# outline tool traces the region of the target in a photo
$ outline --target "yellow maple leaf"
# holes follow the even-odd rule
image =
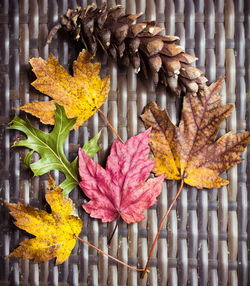
[[[67,259],[75,245],[76,239],[80,232],[82,227],[82,221],[77,216],[71,215],[74,209],[74,205],[71,200],[66,198],[63,194],[63,190],[59,186],[55,186],[54,180],[49,176],[46,199],[51,208],[51,214],[50,214],[43,210],[38,210],[29,206],[25,206],[19,202],[17,204],[5,202],[5,203],[9,208],[11,212],[10,213],[15,219],[15,225],[20,228],[37,237],[21,242],[19,247],[14,250],[7,258],[12,257],[20,257],[26,259],[34,259],[34,262],[45,262],[57,256],[56,265],[63,263]]]
[[[165,178],[172,180],[183,180],[186,184],[200,188],[217,188],[228,184],[227,180],[217,176],[232,166],[241,162],[240,156],[244,149],[250,142],[250,132],[246,132],[235,134],[228,132],[216,141],[216,138],[221,122],[230,115],[233,109],[232,105],[221,106],[221,98],[219,94],[222,86],[223,78],[207,87],[200,96],[194,97],[188,92],[184,98],[181,121],[178,128],[172,123],[166,111],[159,108],[155,102],[151,102],[146,108],[142,116],[146,128],[152,127],[149,144],[154,154],[156,163],[153,171],[157,175],[165,174]]]
[[[64,106],[68,118],[72,118],[77,117],[77,121],[73,128],[76,129],[80,126],[102,106],[106,99],[108,94],[110,81],[109,76],[102,79],[99,76],[100,68],[101,66],[99,62],[93,64],[91,63],[92,57],[85,49],[79,55],[77,59],[73,64],[73,77],[59,64],[57,59],[51,54],[48,59],[48,61],[46,61],[41,58],[31,58],[30,63],[37,78],[32,84],[39,91],[54,99],[51,101],[35,102],[29,103],[19,108],[39,118],[42,123],[49,124],[55,124],[54,112],[55,108],[54,102]]]

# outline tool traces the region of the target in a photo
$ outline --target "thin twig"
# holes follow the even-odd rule
[[[168,209],[163,219],[162,220],[156,236],[152,246],[150,252],[147,262],[141,277],[143,279],[145,275],[148,270],[148,266],[150,261],[153,254],[154,248],[158,239],[159,235],[164,223],[174,204],[180,194],[183,187],[184,181],[182,178],[180,187],[179,189],[171,204]]]
[[[144,271],[144,269],[139,269],[131,266],[127,264],[126,263],[119,260],[101,250],[93,245],[77,236],[75,237],[84,243],[98,251],[104,255],[121,264],[133,270],[140,272]],[[148,270],[147,272],[149,272]]]
[[[124,144],[125,144],[124,142],[119,135],[115,130],[111,124],[108,120],[104,113],[103,113],[101,109],[97,109],[98,111],[102,116],[111,129],[120,141]]]

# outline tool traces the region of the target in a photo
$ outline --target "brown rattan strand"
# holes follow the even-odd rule
[[[244,162],[222,175],[230,180],[229,186],[220,189],[202,190],[185,186],[162,231],[149,268],[151,272],[141,281],[139,274],[100,255],[94,250],[79,242],[66,262],[58,267],[54,267],[54,261],[39,264],[19,259],[3,259],[23,240],[29,237],[26,233],[17,229],[13,224],[6,207],[2,204],[1,211],[1,236],[0,285],[101,285],[151,285],[250,285],[249,266],[250,247],[249,200],[250,194],[247,193],[247,152],[243,153]],[[67,69],[78,54],[73,42],[59,32],[48,47],[45,43],[48,32],[57,21],[60,14],[65,13],[68,7],[73,9],[80,5],[85,7],[95,1],[55,0],[0,0],[0,96],[1,100],[0,121],[0,162],[1,166],[0,179],[1,200],[28,203],[35,207],[42,207],[47,180],[47,176],[33,177],[22,162],[28,150],[10,148],[18,133],[5,127],[17,112],[13,108],[32,101],[45,98],[29,85],[35,79],[28,62],[31,57],[47,58],[51,51]],[[226,80],[221,93],[224,103],[233,103],[237,107],[228,120],[221,125],[220,136],[229,130],[242,131],[249,128],[250,86],[250,1],[237,0],[218,1],[138,0],[108,1],[108,6],[112,7],[117,4],[123,5],[128,13],[144,13],[140,20],[156,20],[165,29],[163,33],[179,36],[181,45],[190,53],[200,58],[196,64],[203,71],[210,82],[225,74]],[[121,221],[110,248],[107,247],[107,237],[115,223],[107,224],[91,218],[84,212],[80,205],[87,201],[80,190],[76,189],[69,194],[76,204],[79,215],[83,221],[83,228],[80,236],[106,252],[134,266],[143,267],[145,263],[160,222],[177,191],[178,182],[166,181],[158,203],[145,212],[146,219],[140,223],[128,225]],[[103,73],[109,71],[111,78],[110,94],[108,100],[101,109],[124,141],[145,129],[139,117],[145,105],[154,99],[162,108],[166,107],[173,121],[178,124],[181,100],[167,92],[165,88],[160,86],[156,88],[151,80],[147,81],[135,74],[132,68],[120,69],[104,55],[99,58],[103,65]],[[76,154],[77,148],[102,129],[101,139],[102,149],[94,158],[104,165],[111,145],[115,137],[101,116],[96,113],[82,127],[71,133],[65,145],[65,152],[71,160]],[[44,130],[49,130],[46,126],[39,125],[37,119],[32,118],[32,123]],[[58,182],[63,177],[56,171],[52,173]],[[101,6],[104,0],[97,0],[97,5]]]

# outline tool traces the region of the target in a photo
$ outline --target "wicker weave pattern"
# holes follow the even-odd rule
[[[17,259],[4,260],[5,256],[17,246],[19,242],[27,237],[26,233],[15,228],[12,223],[6,207],[1,207],[1,236],[0,285],[114,285],[237,285],[248,285],[250,282],[248,258],[250,254],[250,238],[249,209],[247,189],[247,159],[222,176],[229,177],[230,185],[217,190],[201,191],[185,186],[161,233],[155,253],[150,264],[150,272],[144,280],[139,279],[139,274],[115,263],[100,255],[94,250],[81,243],[77,244],[70,257],[62,266],[54,267],[53,261],[38,265],[31,262]],[[16,113],[11,109],[34,100],[44,99],[29,85],[34,79],[28,62],[32,56],[47,58],[50,52],[59,58],[59,62],[67,68],[77,56],[72,41],[59,33],[49,46],[45,45],[48,32],[57,21],[59,14],[65,12],[68,7],[75,8],[78,4],[85,7],[93,1],[57,0],[0,0],[0,7],[0,95],[1,101],[0,120],[1,168],[0,177],[1,199],[13,202],[21,201],[36,207],[42,207],[47,177],[33,178],[22,162],[26,151],[9,149],[19,133],[6,129],[6,125]],[[249,111],[250,101],[250,1],[219,0],[215,1],[191,0],[182,1],[178,0],[107,0],[110,7],[119,4],[123,5],[128,13],[144,13],[140,20],[157,20],[167,34],[180,36],[180,45],[185,47],[187,52],[198,57],[197,66],[205,72],[207,78],[212,81],[225,74],[226,81],[221,93],[224,103],[234,103],[236,109],[228,120],[221,125],[220,135],[229,130],[242,131],[250,128],[249,115],[247,123],[247,106]],[[159,224],[177,191],[178,183],[169,181],[164,183],[164,188],[157,204],[147,211],[145,220],[137,224],[127,225],[122,221],[109,250],[107,246],[107,237],[114,225],[104,224],[97,220],[91,219],[80,207],[85,201],[83,194],[76,189],[70,195],[78,207],[79,215],[84,222],[81,237],[131,265],[143,267],[145,263]],[[181,100],[169,94],[164,87],[155,88],[152,81],[146,81],[136,76],[132,68],[127,70],[118,69],[116,64],[101,57],[104,71],[108,69],[111,76],[111,87],[108,101],[101,108],[124,140],[144,130],[143,124],[139,117],[145,105],[154,99],[162,108],[167,107],[173,122],[178,122]],[[101,142],[103,148],[94,159],[104,164],[110,147],[115,137],[102,118],[96,114],[76,131],[71,133],[65,147],[66,152],[70,158],[75,156],[78,147],[102,129]],[[58,181],[61,175],[54,171],[53,175]],[[102,5],[105,0],[97,0],[97,5]],[[37,119],[32,120],[38,126]],[[247,158],[247,151],[242,156]]]

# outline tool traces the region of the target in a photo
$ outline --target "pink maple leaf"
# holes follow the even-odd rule
[[[115,139],[110,154],[107,160],[106,170],[97,163],[92,160],[82,149],[79,149],[79,171],[81,179],[80,186],[85,194],[90,200],[90,201],[82,206],[87,213],[92,217],[102,219],[102,222],[112,222],[116,217],[121,218],[127,223],[139,222],[145,218],[143,212],[156,202],[156,198],[161,192],[164,179],[164,175],[154,178],[148,179],[151,171],[154,166],[154,161],[148,159],[150,149],[148,143],[150,128],[144,132],[132,137],[124,144]]]

